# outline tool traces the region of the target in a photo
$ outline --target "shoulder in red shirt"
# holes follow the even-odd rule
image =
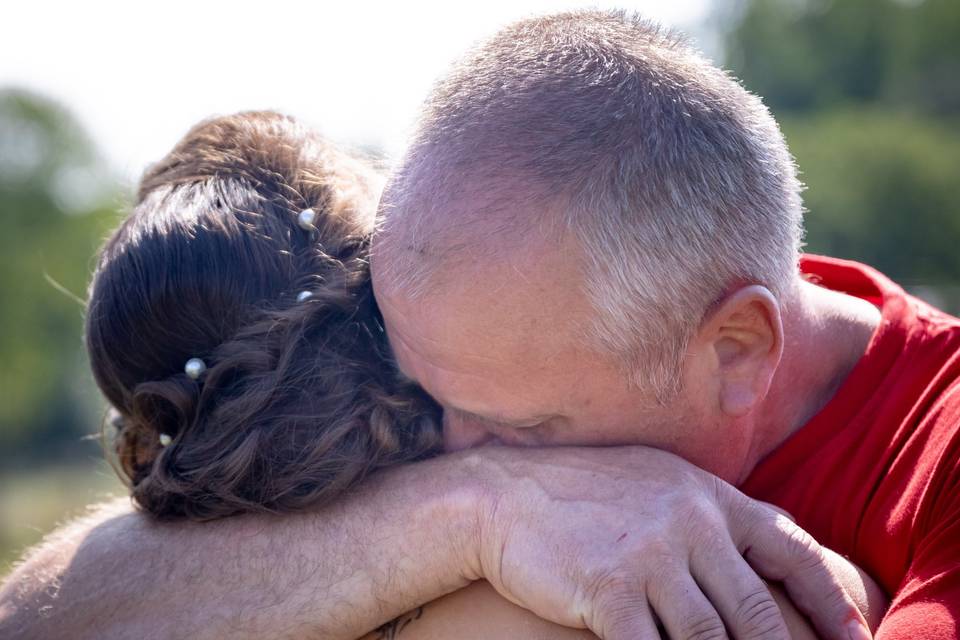
[[[822,544],[845,555],[868,572],[893,598],[876,639],[960,638],[960,321],[905,293],[900,287],[870,267],[853,262],[805,255],[800,266],[810,281],[869,301],[881,308],[882,320],[864,354],[837,393],[821,411],[757,466],[741,488],[747,494],[783,507]]]

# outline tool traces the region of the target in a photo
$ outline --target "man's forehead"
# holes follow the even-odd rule
[[[557,194],[543,189],[537,182],[515,172],[503,172],[497,163],[459,165],[453,167],[446,163],[421,157],[401,174],[400,187],[388,188],[382,199],[377,232],[374,237],[371,255],[374,276],[377,281],[411,282],[420,280],[445,281],[453,270],[467,273],[490,262],[500,263],[507,261],[520,265],[543,253],[555,250],[568,234],[561,222],[565,206]]]
[[[402,325],[409,339],[420,338],[430,343],[469,352],[474,346],[485,352],[491,344],[524,355],[529,350],[537,348],[555,349],[549,345],[564,336],[568,341],[589,322],[593,312],[582,286],[579,262],[572,252],[553,250],[486,260],[471,260],[469,256],[449,263],[436,278],[429,278],[411,287],[402,286],[394,277],[380,275],[374,281],[376,297],[385,314],[396,324]],[[375,276],[392,267],[388,261],[376,267]]]
[[[549,313],[551,305],[540,306],[535,302],[536,292],[530,292],[525,296],[516,291],[494,291],[492,283],[461,289],[447,289],[410,297],[402,290],[377,291],[390,342],[400,342],[409,354],[455,372],[464,371],[496,372],[500,368],[518,369],[536,363],[546,363],[569,342],[558,339],[571,330],[569,318]]]
[[[446,284],[419,296],[412,296],[396,287],[377,288],[377,294],[398,366],[441,401],[471,411],[499,405],[524,406],[532,411],[541,410],[536,404],[576,379],[577,354],[583,352],[578,329],[589,312],[576,289],[530,273],[519,273],[511,266],[500,265],[484,270],[482,277],[464,277],[454,273],[450,279],[462,278],[460,287]]]

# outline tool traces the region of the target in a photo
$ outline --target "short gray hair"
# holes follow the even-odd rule
[[[802,233],[801,185],[781,132],[762,101],[672,33],[631,13],[587,11],[530,19],[511,25],[471,51],[435,88],[425,106],[416,134],[385,192],[379,234],[400,237],[374,246],[375,255],[387,253],[393,283],[416,295],[451,256],[451,241],[457,249],[549,228],[571,232],[583,248],[586,291],[598,313],[589,332],[605,348],[619,355],[641,382],[664,394],[677,387],[680,360],[709,306],[738,285],[763,284],[781,299],[793,292]],[[533,220],[510,217],[522,197],[562,213]],[[467,197],[485,204],[466,211],[457,205]]]

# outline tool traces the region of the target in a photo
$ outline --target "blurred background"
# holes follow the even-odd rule
[[[472,42],[524,15],[586,6],[581,3],[517,0],[476,3],[321,3],[165,2],[146,9],[139,3],[58,3],[34,0],[3,7],[5,31],[0,47],[0,427],[0,576],[25,548],[87,505],[124,490],[102,457],[97,436],[104,408],[88,372],[81,343],[82,303],[97,246],[122,215],[144,165],[161,157],[193,123],[211,114],[271,107],[299,116],[345,144],[380,151],[389,161],[402,147],[406,129],[433,80]],[[634,9],[687,32],[703,51],[763,97],[779,119],[807,185],[807,250],[869,262],[922,296],[956,314],[960,310],[960,4],[957,0],[669,0],[601,5]]]

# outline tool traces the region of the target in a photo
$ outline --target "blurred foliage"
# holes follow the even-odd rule
[[[0,233],[0,254],[4,263],[0,277],[0,391],[0,465],[9,466],[43,458],[61,457],[68,448],[72,455],[97,455],[96,442],[77,447],[83,436],[96,431],[98,411],[83,356],[81,335],[83,304],[52,284],[83,298],[94,252],[109,226],[116,220],[117,193],[97,153],[72,118],[59,105],[22,91],[0,90],[0,214],[5,232]]]
[[[751,0],[730,5],[734,10],[720,8],[730,29],[726,41],[727,63],[752,91],[758,93],[775,112],[824,110],[845,104],[881,103],[888,106],[931,115],[952,115],[960,111],[960,4],[955,0]]]
[[[960,311],[956,285],[960,279],[960,179],[960,3],[956,0],[750,0],[716,7],[724,33],[725,64],[752,91],[760,95],[779,119],[808,189],[805,195],[808,251],[865,261],[908,286],[940,287],[939,301],[955,312]]]
[[[787,116],[780,121],[808,188],[805,195],[808,249],[815,252],[857,259],[877,267],[903,284],[952,285],[960,278],[960,251],[956,251],[960,235],[960,134],[945,123],[875,109],[832,109],[805,117]]]
[[[24,550],[38,541],[43,534],[85,512],[87,506],[103,502],[113,496],[124,496],[126,491],[117,476],[103,459],[97,462],[77,463],[72,462],[55,465],[44,465],[28,469],[23,468],[0,474],[0,580]]]

